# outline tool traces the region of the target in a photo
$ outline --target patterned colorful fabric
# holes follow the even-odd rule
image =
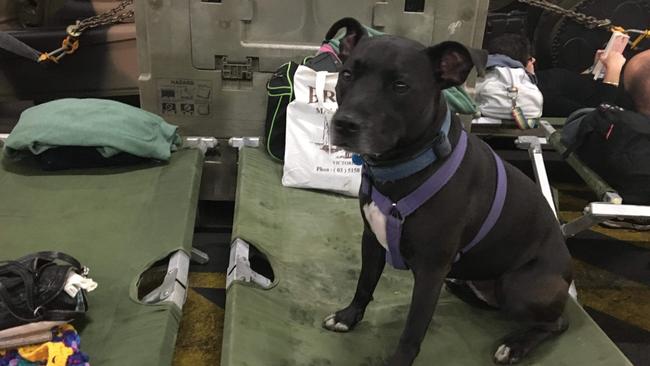
[[[80,351],[80,338],[75,329],[68,324],[52,329],[53,335],[51,342],[20,347],[16,350],[0,351],[0,366],[90,366],[88,356]]]

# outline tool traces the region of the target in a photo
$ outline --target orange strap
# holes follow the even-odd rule
[[[650,38],[650,29],[646,30],[645,31],[645,32],[641,34],[632,42],[631,49],[635,49],[644,39],[649,38]]]

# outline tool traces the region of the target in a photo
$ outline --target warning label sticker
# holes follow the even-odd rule
[[[174,79],[158,79],[159,101],[159,106],[161,115],[174,116],[201,117],[210,116],[211,112],[210,103],[212,91],[212,82],[208,80]]]

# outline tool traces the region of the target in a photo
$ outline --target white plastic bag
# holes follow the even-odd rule
[[[317,72],[306,66],[302,65],[296,71],[294,79],[294,88],[295,100],[288,105],[286,121],[286,138],[285,157],[282,184],[287,187],[308,188],[332,191],[352,196],[358,196],[361,179],[361,167],[353,164],[350,153],[331,145],[330,140],[330,121],[337,107],[335,88],[337,81],[338,74],[324,71]]]

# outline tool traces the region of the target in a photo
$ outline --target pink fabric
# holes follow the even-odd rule
[[[320,48],[318,52],[318,54],[325,53],[329,53],[333,55],[339,62],[341,61],[333,47],[328,43],[323,43]]]

